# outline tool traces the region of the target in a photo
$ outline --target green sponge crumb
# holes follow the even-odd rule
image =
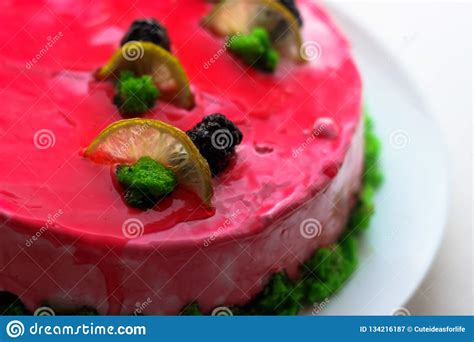
[[[263,71],[269,72],[273,72],[275,71],[279,61],[279,55],[276,50],[272,49],[269,36],[265,29],[257,27],[248,35],[235,35],[229,39],[229,47],[232,53],[240,57],[245,63]]]
[[[293,283],[290,281],[285,273],[281,272],[273,275],[265,288],[261,294],[257,296],[255,300],[241,310],[232,310],[238,314],[243,315],[296,315],[300,309],[300,303],[304,297],[303,287]]]
[[[340,289],[353,273],[357,266],[357,241],[351,237],[347,237],[344,241],[330,247],[318,249],[310,260],[307,261],[302,269],[302,275],[305,280],[306,299],[313,303],[318,303],[323,301],[330,297]]]
[[[381,152],[381,144],[374,131],[374,125],[372,120],[366,112],[364,120],[365,127],[364,134],[364,140],[365,146],[364,153],[365,165],[363,177],[363,184],[362,189],[359,195],[359,200],[351,215],[348,225],[347,234],[360,233],[368,229],[372,217],[375,211],[374,200],[374,195],[383,183],[383,175],[379,166],[379,160]]]
[[[257,64],[264,71],[270,72],[274,72],[276,70],[279,60],[279,55],[277,51],[273,49],[268,49],[264,54]]]
[[[268,32],[264,28],[258,27],[256,28],[255,28],[251,34],[251,36],[257,39],[264,50],[268,50],[271,49],[271,44]]]
[[[118,180],[120,184],[125,190],[124,197],[128,204],[132,207],[144,210],[152,208],[158,200],[164,197],[173,191],[177,183],[176,175],[173,172],[156,161],[149,157],[143,157],[135,164],[130,166],[126,165],[121,165],[117,167],[116,174]]]
[[[232,37],[229,41],[231,51],[238,56],[242,57],[245,62],[251,65],[255,63],[264,53],[266,49],[261,43],[259,39],[252,35],[245,36],[237,35]]]
[[[155,85],[151,77],[147,75],[138,77],[132,72],[128,71],[123,71],[116,85],[117,94],[114,98],[114,104],[118,107],[120,112],[126,116],[131,117],[139,115],[145,112],[154,106],[157,99],[160,93],[158,89]]]

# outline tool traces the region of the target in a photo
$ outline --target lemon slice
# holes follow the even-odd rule
[[[132,71],[139,76],[146,75],[150,75],[161,92],[161,98],[180,107],[187,109],[191,109],[194,105],[194,98],[190,90],[188,77],[178,59],[166,50],[159,46],[150,42],[138,41],[130,41],[123,45],[97,73],[97,78],[102,80],[107,79],[117,80],[120,76],[120,72],[126,70]]]
[[[263,27],[268,31],[274,47],[283,55],[297,62],[305,62],[300,53],[302,42],[298,20],[286,7],[274,0],[225,0],[217,4],[211,13],[204,19],[203,24],[215,33],[222,36],[230,36],[238,34],[248,34],[257,27]]]
[[[134,163],[144,156],[150,157],[173,170],[177,176],[178,184],[196,193],[206,204],[210,205],[213,194],[211,172],[208,164],[186,133],[175,127],[157,120],[135,118],[115,122],[102,131],[86,149],[85,156],[98,163],[105,164],[121,163],[126,164]]]

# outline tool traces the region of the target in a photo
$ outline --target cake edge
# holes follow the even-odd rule
[[[304,263],[305,269],[297,279],[291,280],[284,271],[273,274],[266,286],[250,303],[242,307],[235,307],[227,308],[232,315],[295,315],[303,308],[311,304],[315,307],[319,303],[326,301],[341,289],[357,268],[358,246],[358,237],[369,227],[371,219],[375,211],[374,200],[374,195],[383,182],[382,174],[379,163],[381,144],[374,131],[373,121],[365,110],[364,116],[364,165],[361,189],[355,206],[350,213],[348,222],[343,233],[338,242],[330,246],[317,249],[312,256]],[[0,309],[1,315],[26,315],[31,314],[18,297],[8,292],[0,292]],[[181,315],[203,315],[197,303],[191,303],[181,310]],[[60,313],[66,315],[95,315],[99,313],[93,308],[85,307],[75,311]]]

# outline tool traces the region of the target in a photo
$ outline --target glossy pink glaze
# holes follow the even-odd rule
[[[2,138],[0,168],[0,206],[5,222],[0,231],[0,289],[17,293],[32,310],[46,300],[53,305],[67,308],[89,305],[109,314],[128,314],[150,297],[146,313],[175,314],[187,303],[197,300],[206,311],[220,305],[244,303],[260,290],[272,272],[285,269],[294,277],[297,273],[297,266],[318,247],[334,242],[340,235],[359,187],[362,166],[361,109],[361,82],[346,41],[321,9],[311,1],[299,1],[304,20],[303,36],[306,42],[316,41],[321,48],[321,58],[301,66],[283,62],[274,75],[264,74],[243,65],[224,50],[224,41],[201,28],[199,21],[212,7],[202,0],[160,1],[143,0],[131,8],[128,1],[58,1],[21,1],[0,3],[1,41],[0,87],[3,99],[0,132]],[[113,90],[111,84],[94,82],[91,74],[110,57],[131,20],[143,17],[156,17],[168,27],[174,50],[188,73],[197,104],[190,113],[160,102],[146,117],[159,119],[187,130],[209,113],[222,112],[238,124],[244,134],[235,163],[215,181],[214,214],[202,212],[188,194],[180,190],[153,211],[141,212],[126,207],[115,188],[110,168],[94,164],[80,155],[83,150],[104,127],[121,118],[111,101]],[[333,119],[338,135],[329,139],[314,133],[313,127],[320,117]],[[323,226],[322,234],[311,239],[303,238],[299,226],[307,218],[317,219]],[[144,236],[130,240],[123,236],[123,223],[132,218],[144,223]],[[40,150],[34,143],[34,135],[44,128],[54,133],[55,146]],[[40,52],[47,42],[53,43],[46,52]],[[40,229],[53,216],[46,229]]]

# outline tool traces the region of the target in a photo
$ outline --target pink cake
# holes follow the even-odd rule
[[[283,60],[274,74],[266,74],[242,64],[223,48],[224,40],[205,29],[200,23],[215,5],[203,0],[164,1],[140,0],[133,6],[126,0],[82,1],[37,1],[6,2],[0,4],[1,42],[0,88],[2,92],[0,186],[0,214],[4,223],[0,230],[0,290],[17,294],[31,311],[46,303],[56,308],[71,309],[89,306],[104,314],[131,314],[139,303],[148,302],[143,314],[176,314],[189,303],[197,302],[205,313],[219,306],[241,305],[247,303],[264,288],[273,273],[285,270],[291,278],[298,277],[298,267],[317,249],[337,241],[343,231],[359,190],[363,165],[363,128],[361,122],[361,79],[351,56],[349,44],[322,8],[310,0],[297,2],[305,23],[301,30],[305,48],[315,48],[316,56],[303,65]],[[94,80],[94,73],[115,51],[130,22],[141,17],[156,17],[167,27],[173,43],[173,52],[180,60],[189,77],[196,104],[192,110],[181,109],[166,103],[160,103],[144,117],[158,119],[186,131],[210,113],[222,112],[238,125],[244,136],[231,167],[214,179],[213,209],[199,209],[199,200],[184,191],[177,191],[152,210],[144,211],[129,208],[118,194],[110,166],[93,163],[84,157],[83,150],[105,127],[122,118],[111,101],[113,85]]]

